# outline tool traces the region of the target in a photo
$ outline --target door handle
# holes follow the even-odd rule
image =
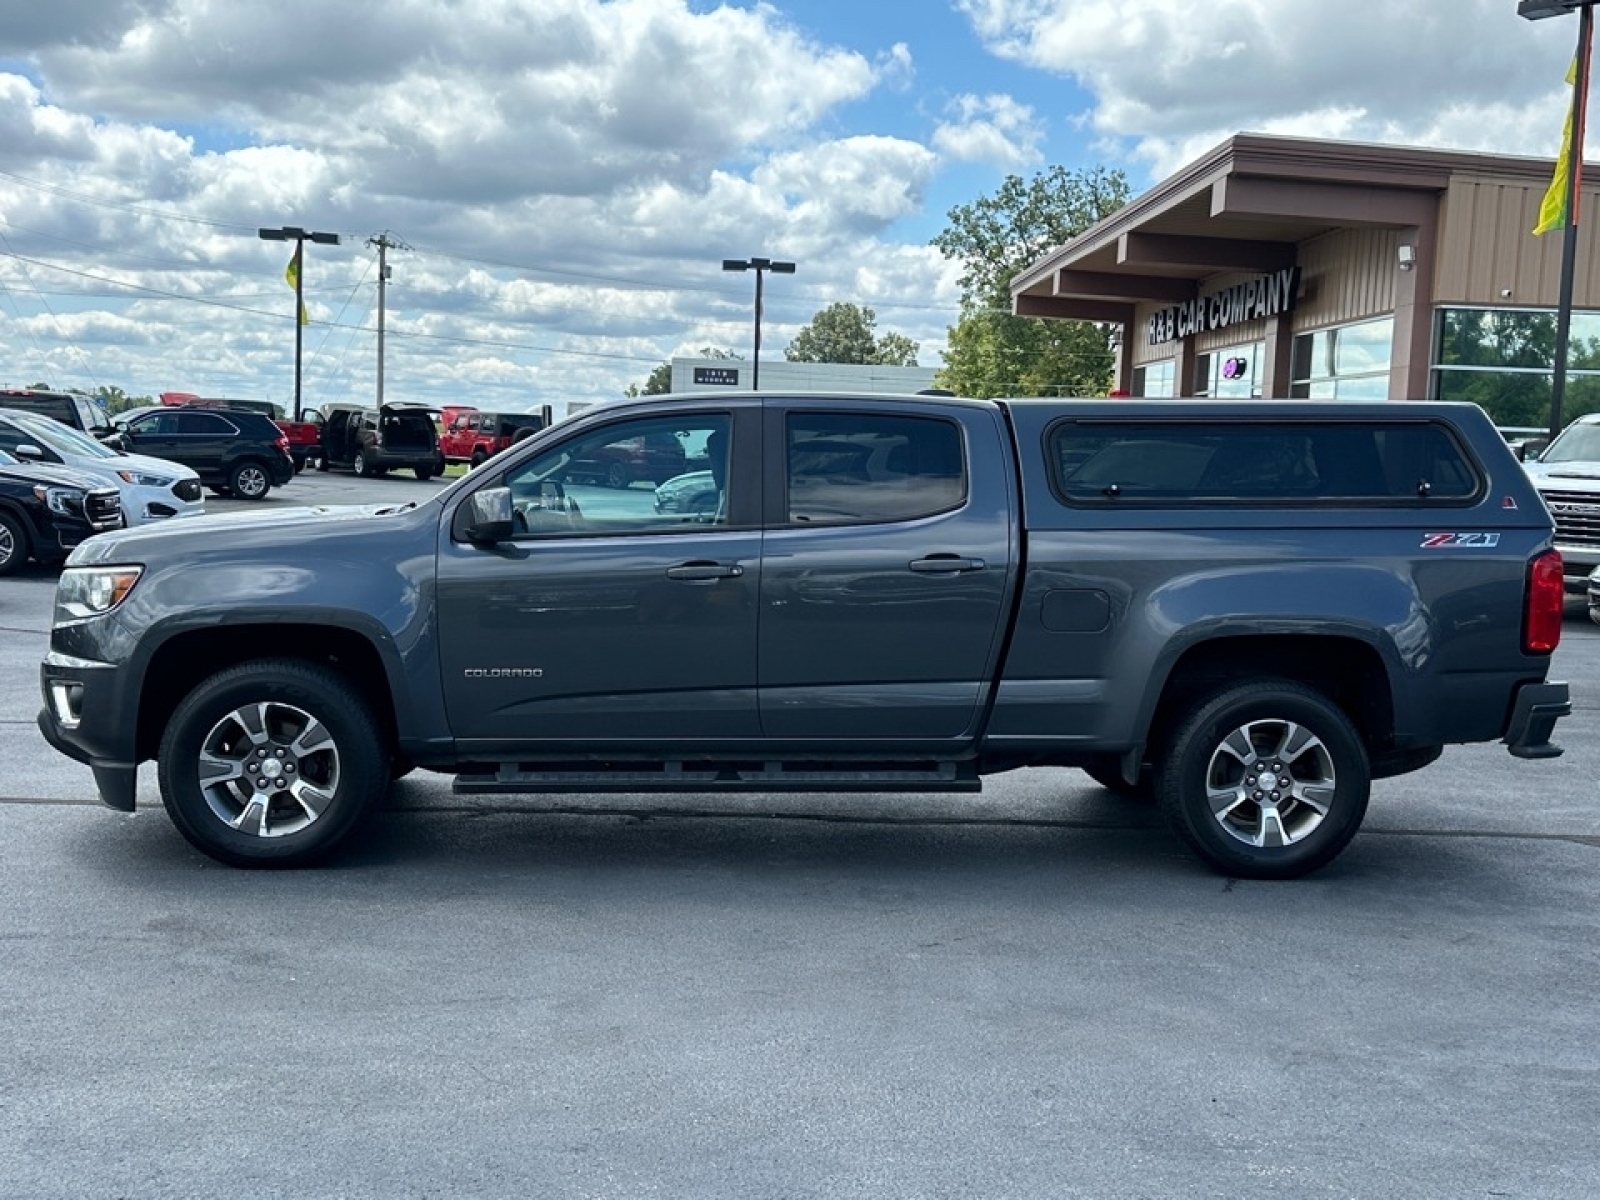
[[[669,579],[691,581],[706,581],[743,576],[743,567],[737,564],[721,563],[713,561],[691,561],[667,569],[666,574]]]
[[[957,556],[953,554],[934,554],[920,559],[914,560],[908,564],[910,570],[918,573],[951,574],[985,569],[986,563],[982,558]]]

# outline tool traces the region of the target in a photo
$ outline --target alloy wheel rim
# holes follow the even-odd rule
[[[1221,739],[1210,757],[1205,780],[1207,802],[1214,819],[1229,837],[1253,848],[1280,848],[1295,845],[1313,834],[1328,815],[1338,790],[1333,760],[1325,744],[1306,727],[1288,719],[1265,719],[1244,723]]]
[[[197,765],[201,792],[212,815],[231,828],[250,836],[268,839],[299,833],[322,817],[333,800],[340,782],[340,753],[331,732],[314,715],[294,705],[270,701],[241,705],[219,719],[203,739]]]

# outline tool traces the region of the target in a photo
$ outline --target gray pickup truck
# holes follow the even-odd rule
[[[980,402],[952,398],[699,394],[595,408],[517,444],[425,502],[240,514],[98,536],[74,551],[58,589],[39,725],[54,747],[91,766],[105,804],[132,810],[137,763],[155,758],[165,806],[180,831],[205,854],[240,866],[304,864],[341,844],[380,803],[392,779],[416,767],[454,774],[458,792],[975,791],[988,773],[1036,765],[1080,767],[1111,790],[1151,797],[1198,856],[1234,877],[1293,878],[1330,862],[1359,829],[1373,779],[1424,768],[1449,744],[1500,740],[1519,758],[1554,757],[1551,729],[1570,709],[1567,686],[1545,678],[1562,623],[1562,568],[1546,506],[1483,412],[1467,405],[1105,400]],[[669,438],[683,451],[677,467],[718,492],[691,512],[654,502],[671,479],[608,488],[591,469]]]

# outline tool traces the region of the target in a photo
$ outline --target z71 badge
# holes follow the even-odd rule
[[[1420,546],[1425,549],[1451,547],[1474,548],[1487,548],[1497,546],[1501,535],[1497,532],[1457,532],[1455,533],[1433,533],[1425,534]]]

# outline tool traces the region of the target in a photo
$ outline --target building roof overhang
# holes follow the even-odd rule
[[[1357,227],[1409,228],[1435,220],[1441,196],[1453,175],[1470,174],[1549,181],[1552,160],[1239,133],[1015,276],[1010,288],[1017,315],[1126,322],[1139,302],[1177,303],[1195,297],[1201,279],[1223,271],[1268,272],[1295,265],[1298,243],[1326,232]]]

